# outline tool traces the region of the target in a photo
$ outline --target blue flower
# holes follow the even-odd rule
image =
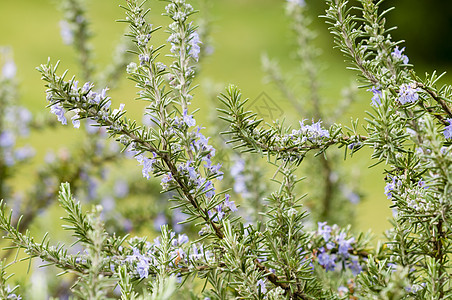
[[[187,109],[184,109],[183,114],[183,122],[189,127],[195,126],[196,125],[196,121],[193,117],[192,115],[188,115]]]
[[[330,239],[331,235],[332,228],[330,226],[326,225],[328,223],[326,222],[318,222],[318,232],[320,236],[321,234],[326,242]]]
[[[356,276],[360,273],[362,272],[362,267],[359,263],[357,259],[352,259],[350,263],[347,266],[352,272],[354,276]]]
[[[187,164],[180,169],[187,171],[189,176],[190,181],[194,183],[196,183],[198,178],[198,174],[195,168],[195,167],[190,166],[191,163],[193,163],[193,161],[189,160],[185,163]]]
[[[257,288],[259,289],[260,293],[265,294],[267,291],[265,284],[265,281],[261,279],[259,279],[257,283]]]
[[[60,27],[60,34],[64,44],[66,45],[70,45],[73,43],[74,39],[74,34],[72,29],[70,25],[67,21],[63,20],[62,19],[59,23]]]
[[[22,161],[32,157],[35,155],[35,149],[30,146],[25,146],[20,148],[15,151],[15,158],[20,161]]]
[[[398,96],[400,96],[396,99],[403,105],[407,103],[412,103],[416,102],[419,98],[419,96],[417,93],[419,90],[415,88],[408,84],[402,84],[399,90]]]
[[[177,239],[173,239],[172,242],[171,242],[174,247],[179,246],[185,243],[188,243],[189,241],[189,239],[187,235],[185,234],[179,234]]]
[[[67,125],[67,120],[65,116],[64,117],[65,112],[64,108],[58,103],[56,103],[51,106],[51,113],[55,114],[57,117],[58,121],[60,121],[63,125]]]
[[[367,90],[367,91],[371,91],[373,94],[371,105],[376,106],[380,106],[381,104],[382,91],[380,91],[377,87],[373,86],[373,87]]]
[[[221,204],[220,203],[217,207],[212,210],[210,210],[208,211],[208,215],[213,221],[218,222],[222,220],[225,214],[224,212]],[[216,217],[213,217],[214,216]]]
[[[140,259],[137,265],[137,269],[136,269],[141,279],[143,278],[147,278],[149,275],[149,265],[148,261],[144,259]]]
[[[215,165],[208,165],[207,167],[212,174],[217,176],[216,178],[221,181],[223,178],[223,174],[224,174],[220,169],[222,165],[219,163]]]
[[[326,269],[326,271],[334,271],[336,266],[335,262],[336,258],[336,257],[334,254],[330,255],[327,253],[326,253],[324,248],[322,247],[318,250],[320,250],[320,254],[318,256],[318,263]]]
[[[445,127],[443,133],[445,138],[448,139],[452,139],[452,118],[446,119],[446,121],[449,122],[449,125]]]
[[[329,131],[321,128],[321,125],[322,121],[319,121],[315,123],[313,121],[311,125],[304,125],[304,120],[300,122],[301,132],[306,135],[308,139],[312,142],[316,142],[320,140],[325,137],[329,137]]]
[[[204,191],[206,191],[205,195],[207,196],[205,197],[212,198],[215,194],[215,188],[212,183],[211,181],[207,181],[207,182],[204,187],[203,190]]]
[[[15,144],[15,140],[16,140],[14,135],[11,131],[7,130],[4,130],[0,135],[0,147],[5,148],[10,148],[14,146]]]
[[[172,174],[169,172],[163,176],[161,180],[161,185],[163,189],[165,189],[169,188],[170,183],[173,179]]]
[[[398,184],[400,184],[396,177],[394,177],[396,176],[392,177],[392,181],[388,182],[385,187],[385,192],[384,192],[388,199],[391,199],[392,197],[392,191],[396,189]]]
[[[154,229],[157,231],[161,231],[161,226],[168,224],[168,222],[164,214],[160,212],[154,220]]]
[[[79,127],[80,129],[80,117],[78,113],[78,110],[77,113],[71,118],[73,126],[73,127],[78,129]]]
[[[224,207],[228,207],[232,212],[234,212],[238,210],[236,206],[234,201],[230,201],[229,198],[230,200],[230,196],[231,195],[227,194],[225,196],[224,204],[223,202]]]
[[[202,244],[201,243],[199,250],[198,248],[195,243],[194,245],[193,243],[192,247],[193,251],[192,250],[192,254],[189,255],[190,259],[195,260],[201,260],[203,258],[204,254],[204,249]]]
[[[190,35],[188,43],[189,45],[189,55],[196,61],[198,61],[200,52],[200,48],[199,44],[202,43],[199,38],[199,36],[197,32],[195,31]]]
[[[142,173],[143,177],[144,177],[147,179],[151,178],[150,177],[151,172],[152,173],[154,169],[153,165],[156,161],[155,156],[156,158],[156,154],[154,152],[153,154],[154,158],[150,159],[141,154],[137,156],[136,157],[136,158],[139,163],[139,164],[143,166]]]
[[[344,259],[349,257],[349,250],[353,249],[352,248],[351,245],[355,240],[353,237],[347,240],[344,238],[346,238],[346,234],[343,232],[341,232],[337,238],[338,246],[339,244],[338,252]]]
[[[399,60],[403,61],[404,64],[408,64],[409,60],[409,58],[405,55],[401,53],[405,50],[405,47],[400,50],[399,50],[398,46],[396,46],[391,54],[393,58],[397,59],[395,60]]]

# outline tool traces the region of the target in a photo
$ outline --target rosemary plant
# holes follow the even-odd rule
[[[101,128],[138,162],[144,179],[159,178],[162,190],[170,196],[173,204],[185,214],[184,223],[193,224],[199,231],[197,236],[178,235],[166,225],[161,226],[161,234],[156,238],[121,236],[106,229],[101,217],[103,208],[98,204],[87,210],[76,200],[69,183],[61,183],[58,200],[65,213],[65,228],[83,248],[76,253],[60,242],[53,247],[47,234],[39,241],[27,230],[22,230],[19,221],[16,225],[3,204],[0,213],[0,226],[13,248],[24,251],[23,260],[39,259],[76,277],[72,289],[74,297],[82,299],[174,299],[178,297],[194,299],[447,299],[452,296],[451,273],[451,150],[452,127],[451,86],[436,87],[439,76],[434,73],[423,78],[416,75],[400,43],[392,41],[382,12],[373,0],[359,0],[360,7],[350,7],[347,0],[327,0],[328,7],[325,16],[336,43],[358,75],[362,86],[369,89],[370,110],[362,133],[357,120],[346,126],[331,121],[322,123],[319,102],[313,101],[313,122],[301,121],[293,128],[280,121],[265,125],[253,112],[245,110],[246,102],[238,87],[231,85],[219,96],[221,117],[229,126],[224,134],[236,149],[264,156],[279,169],[273,179],[279,187],[261,202],[261,217],[248,222],[239,216],[239,202],[221,182],[225,173],[205,129],[195,119],[198,109],[193,107],[196,72],[203,44],[193,18],[196,10],[184,0],[168,0],[164,14],[171,23],[164,29],[169,39],[162,45],[152,44],[153,35],[163,27],[152,25],[148,19],[150,10],[137,0],[125,0],[123,7],[126,17],[121,21],[129,25],[128,36],[135,45],[128,50],[136,57],[127,66],[127,73],[138,90],[138,100],[146,102],[150,125],[144,125],[128,117],[124,103],[113,109],[107,87],[94,85],[91,66],[84,67],[81,84],[66,71],[60,74],[57,63],[49,61],[38,68],[46,87],[48,107],[61,123],[67,124],[66,113],[73,112],[72,123],[75,128],[86,122]],[[370,236],[345,227],[318,222],[317,226],[309,225],[307,212],[303,205],[304,195],[297,195],[295,186],[304,184],[296,172],[309,154],[322,161],[332,148],[344,148],[347,155],[368,147],[373,149],[372,160],[386,165],[384,177],[387,183],[384,193],[394,209],[393,228],[387,232],[387,241],[373,249],[369,244]],[[305,4],[302,0],[289,0],[288,6],[293,14],[298,34],[305,33],[305,24],[299,21]],[[8,289],[5,266],[1,264],[0,293],[8,299],[18,299],[19,288]],[[82,53],[89,49],[82,40],[85,35],[75,30],[74,40]],[[308,64],[304,66],[313,81],[316,76]],[[81,56],[82,64],[89,64],[90,55]],[[160,60],[162,55],[169,57],[170,63],[165,64]],[[304,55],[303,60],[306,64],[312,59]],[[310,96],[315,97],[316,91],[312,88]],[[68,16],[66,22],[72,24],[72,17]],[[96,139],[107,138],[99,134]]]

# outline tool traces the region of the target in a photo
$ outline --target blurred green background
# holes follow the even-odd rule
[[[212,36],[213,54],[202,61],[202,68],[199,78],[200,87],[196,90],[193,105],[203,107],[197,118],[200,124],[206,123],[212,105],[211,92],[202,87],[204,82],[212,82],[221,88],[232,82],[240,87],[245,97],[254,99],[264,92],[281,107],[288,122],[296,124],[298,120],[312,118],[298,115],[287,100],[272,85],[264,84],[260,57],[264,53],[277,60],[284,71],[295,72],[293,35],[284,12],[284,0],[211,0],[209,13],[212,21]],[[61,60],[60,72],[70,68],[69,75],[78,74],[78,69],[73,49],[63,44],[60,35],[59,23],[62,13],[57,9],[59,1],[43,0],[0,0],[0,46],[11,46],[18,69],[17,76],[19,81],[20,101],[34,113],[45,111],[45,88],[35,68],[50,57],[53,62]],[[448,38],[452,33],[452,2],[425,0],[386,1],[385,6],[396,5],[397,9],[388,15],[388,26],[399,25],[400,29],[393,33],[396,39],[405,39],[406,53],[420,74],[436,69],[440,72],[450,70],[451,64],[452,39]],[[389,225],[387,218],[392,214],[389,208],[390,202],[383,193],[385,184],[382,178],[383,166],[370,169],[369,151],[360,151],[355,157],[344,162],[348,167],[359,170],[359,184],[363,186],[365,200],[359,204],[356,222],[359,228],[364,230],[371,229],[379,236]],[[341,89],[355,80],[354,74],[346,69],[343,58],[339,52],[333,48],[333,41],[323,20],[316,17],[326,8],[324,1],[305,0],[311,9],[313,28],[318,34],[316,44],[321,50],[319,70],[321,75],[321,95],[333,105],[341,96]],[[124,17],[119,5],[125,1],[115,0],[87,0],[88,14],[95,35],[92,41],[99,69],[107,64],[114,46],[124,31],[124,24],[114,21]],[[62,145],[75,145],[79,132],[68,127],[52,131],[33,134],[27,142],[35,146],[38,153],[29,167],[18,171],[16,185],[27,184],[27,177],[43,159],[47,149],[56,149]],[[124,102],[130,114],[139,118],[145,104],[133,100],[136,91],[133,83],[124,79],[118,88],[110,93],[115,107]],[[347,111],[339,122],[348,124],[351,116],[362,119],[369,108],[370,98],[369,92],[361,91],[357,103]],[[160,15],[165,4],[159,1],[149,1],[152,11],[149,17],[154,24],[166,25],[168,21]],[[156,36],[156,44],[160,44],[165,37],[163,30]],[[194,0],[195,9],[199,7]]]

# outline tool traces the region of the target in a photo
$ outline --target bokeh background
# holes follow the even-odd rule
[[[282,108],[284,117],[291,123],[296,124],[302,119],[310,119],[312,116],[298,115],[288,102],[275,87],[265,82],[261,64],[261,56],[265,53],[270,57],[279,61],[281,67],[288,75],[297,73],[293,62],[295,47],[289,22],[284,12],[284,0],[210,0],[208,15],[212,22],[211,34],[213,53],[202,61],[202,69],[198,80],[201,85],[197,90],[193,104],[202,108],[197,117],[200,124],[207,124],[214,101],[211,93],[219,92],[231,82],[240,87],[245,97],[255,99],[263,92]],[[54,62],[61,59],[60,72],[68,68],[71,76],[79,72],[73,49],[62,42],[59,25],[62,15],[58,8],[58,1],[44,0],[0,0],[0,45],[12,47],[17,68],[17,77],[19,81],[19,101],[34,113],[46,112],[45,89],[35,68],[50,58]],[[403,39],[407,54],[419,75],[437,69],[439,73],[452,69],[452,2],[436,0],[389,0],[382,4],[386,7],[397,6],[387,16],[388,27],[399,26],[392,34],[395,39]],[[363,193],[355,222],[359,229],[366,230],[371,229],[379,236],[389,225],[387,219],[391,214],[389,201],[384,194],[383,166],[368,169],[372,162],[368,159],[370,151],[362,151],[344,163],[348,168],[358,170]],[[342,56],[333,46],[333,40],[323,19],[316,17],[322,14],[326,6],[323,0],[306,0],[312,19],[312,27],[318,34],[315,43],[321,51],[319,59],[319,69],[321,80],[321,93],[329,105],[337,102],[343,88],[357,79],[352,72],[347,70]],[[114,0],[86,0],[87,12],[95,35],[92,41],[99,69],[108,62],[115,44],[123,33],[125,25],[114,21],[123,18],[123,13],[119,6],[124,1]],[[76,145],[79,133],[68,126],[31,135],[24,143],[31,143],[38,153],[28,166],[17,171],[14,178],[14,185],[19,188],[28,184],[27,178],[43,160],[48,149],[57,149],[62,145]],[[129,115],[139,118],[145,104],[134,101],[134,84],[126,79],[124,70],[124,78],[116,89],[110,93],[114,107],[125,102]],[[352,116],[362,119],[369,107],[371,94],[363,90],[358,93],[358,101],[346,111],[338,122],[347,124]],[[149,18],[156,24],[166,24],[167,20],[160,15],[165,4],[159,1],[148,1],[153,8]],[[164,39],[164,34],[156,36],[157,45]],[[448,82],[451,77],[445,76],[442,82]]]

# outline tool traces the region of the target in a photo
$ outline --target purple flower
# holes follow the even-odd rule
[[[390,192],[394,190],[398,187],[397,186],[399,183],[396,177],[394,177],[396,176],[392,177],[392,181],[387,183],[385,187],[385,192],[384,192],[388,199],[391,199],[392,197],[392,193]]]
[[[102,199],[101,204],[104,209],[105,212],[109,212],[113,210],[115,208],[116,204],[112,196],[107,196]]]
[[[199,36],[197,32],[195,31],[190,35],[188,45],[189,43],[189,55],[196,61],[198,61],[200,52],[200,48],[199,44],[202,43],[199,38]]]
[[[189,127],[195,126],[196,125],[196,121],[193,117],[192,115],[188,115],[187,109],[184,109],[183,114],[183,122]]]
[[[259,279],[257,283],[257,287],[261,294],[265,294],[267,291],[265,284],[265,281],[263,279]]]
[[[15,138],[14,134],[10,131],[8,130],[4,130],[0,135],[0,147],[5,148],[10,148],[14,146],[15,144]]]
[[[349,256],[349,250],[353,249],[352,248],[351,245],[355,240],[353,237],[347,240],[344,238],[346,238],[346,234],[343,232],[341,232],[337,238],[337,241],[339,246],[338,253],[344,258],[348,258]]]
[[[156,158],[156,154],[154,152],[153,154],[154,158],[150,159],[141,154],[137,156],[136,157],[136,158],[139,163],[139,164],[143,166],[142,173],[144,178],[148,179],[150,178],[150,174],[152,173],[154,169],[153,165],[156,161],[155,156]]]
[[[218,222],[222,220],[225,214],[223,211],[222,205],[220,203],[217,207],[212,210],[209,210],[208,213],[209,217],[212,218],[213,221]],[[212,217],[215,215],[215,216],[213,219]]]
[[[65,111],[63,107],[62,107],[60,103],[56,103],[51,106],[51,113],[55,114],[57,117],[58,121],[60,121],[63,125],[67,125],[67,120],[65,116],[64,117]]]
[[[149,275],[149,262],[145,259],[140,259],[137,265],[137,269],[136,269],[141,279],[143,278],[147,278]]]
[[[354,276],[356,276],[360,273],[362,272],[362,268],[358,261],[359,260],[354,260],[352,259],[350,263],[347,266],[352,272]]]
[[[223,179],[223,175],[224,173],[220,171],[220,169],[222,165],[219,163],[215,165],[212,165],[208,166],[208,168],[212,174],[216,174],[217,176],[216,178],[221,181]]]
[[[380,106],[381,104],[382,91],[381,91],[377,88],[374,85],[373,87],[367,90],[367,91],[371,91],[373,94],[371,105],[376,106]]]
[[[299,122],[300,124],[301,130],[307,137],[311,142],[316,142],[320,140],[324,137],[329,137],[329,131],[321,128],[321,125],[322,121],[319,121],[315,123],[313,121],[311,125],[304,125],[304,120]]]
[[[198,174],[195,168],[195,167],[190,166],[191,162],[192,163],[194,162],[190,160],[188,160],[185,165],[186,166],[180,166],[181,171],[183,171],[184,170],[188,172],[189,177],[190,181],[194,183],[197,182],[198,176]]]
[[[203,245],[201,245],[199,249],[197,247],[194,243],[192,246],[193,252],[192,250],[192,254],[190,254],[190,258],[193,260],[199,260],[203,258],[204,252]]]
[[[114,109],[112,113],[112,115],[115,115],[123,111],[125,106],[125,104],[121,103],[118,109]]]
[[[242,173],[244,171],[245,167],[245,162],[244,160],[239,158],[240,159],[237,159],[233,166],[232,166],[230,170],[231,176],[235,177]]]
[[[334,271],[336,266],[335,262],[336,256],[334,255],[330,255],[327,253],[326,253],[324,248],[323,247],[319,249],[321,253],[318,256],[318,263],[326,269],[326,271]]]
[[[164,214],[160,212],[154,220],[154,229],[157,231],[161,231],[161,226],[168,224],[167,220]]]
[[[183,234],[179,234],[178,238],[171,241],[172,246],[174,247],[179,246],[185,243],[188,243],[189,241],[189,239],[187,235]]]
[[[446,119],[446,121],[449,122],[449,125],[445,127],[443,133],[445,138],[448,139],[452,139],[452,118]]]
[[[72,118],[71,117],[72,123],[74,128],[80,128],[80,117],[78,113],[78,109],[76,113]]]
[[[175,209],[173,210],[172,223],[173,229],[175,232],[179,232],[183,230],[184,224],[178,224],[186,219],[186,215],[179,209]]]
[[[67,21],[63,20],[59,22],[60,28],[60,34],[65,45],[70,45],[72,44],[74,39],[74,35],[70,25]]]
[[[317,123],[313,123],[312,125],[308,126],[307,125],[309,132],[315,136],[322,137],[329,137],[329,132],[326,130],[321,128],[321,125],[322,121],[318,121]]]
[[[206,194],[205,192],[206,197],[211,198],[215,195],[215,188],[212,183],[211,181],[207,181],[203,189],[203,191],[206,191]]]
[[[416,102],[419,98],[419,96],[417,93],[419,90],[415,88],[408,84],[402,84],[399,91],[397,100],[403,105],[407,103],[412,103]]]
[[[161,180],[161,185],[163,189],[165,189],[169,188],[169,184],[173,179],[172,174],[168,172],[168,173],[163,176]]]
[[[331,235],[332,228],[330,226],[326,225],[328,223],[326,222],[318,222],[318,232],[320,236],[321,234],[326,242],[330,239]]]
[[[232,201],[228,200],[230,199],[230,195],[229,194],[225,194],[225,199],[223,203],[224,207],[228,207],[232,212],[234,212],[238,210],[236,206],[234,201]]]
[[[15,158],[20,161],[25,160],[34,156],[35,154],[35,149],[30,146],[25,146],[20,148],[15,151]]]
[[[178,248],[171,252],[170,255],[174,257],[174,264],[177,265],[178,265],[180,261],[186,257],[186,254],[182,248]]]
[[[212,162],[211,163],[211,158],[216,155],[215,154],[216,150],[210,145],[208,145],[208,142],[209,138],[207,138],[201,133],[200,132],[201,128],[199,126],[195,134],[197,139],[192,143],[192,148],[197,151],[203,155],[201,159],[205,162],[207,166],[210,166]]]
[[[405,50],[405,47],[400,50],[398,46],[396,46],[391,54],[393,58],[397,59],[395,60],[399,60],[403,61],[404,64],[408,64],[409,60],[409,58],[405,55],[401,53]]]

